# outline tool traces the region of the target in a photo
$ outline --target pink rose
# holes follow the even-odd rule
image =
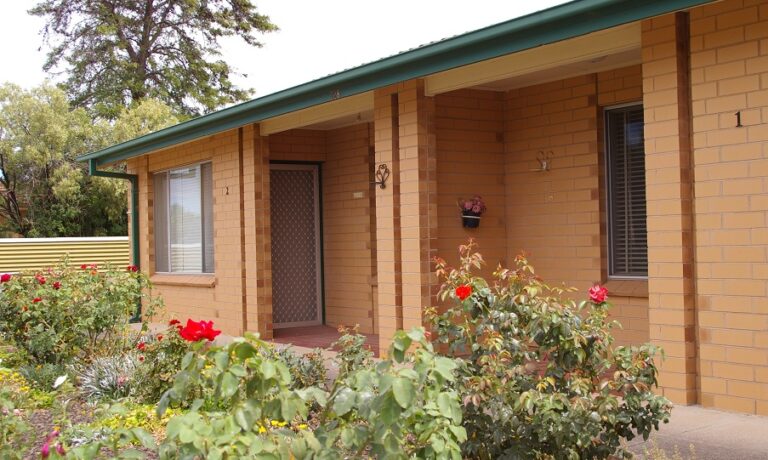
[[[589,289],[589,293],[590,299],[593,303],[600,304],[606,301],[607,297],[608,291],[605,287],[596,284]]]

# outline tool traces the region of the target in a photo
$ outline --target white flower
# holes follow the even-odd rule
[[[67,375],[58,376],[53,385],[54,390],[55,389],[62,385],[67,379]]]

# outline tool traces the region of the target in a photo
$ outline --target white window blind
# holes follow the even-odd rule
[[[646,196],[643,106],[636,105],[606,111],[608,194],[609,275],[616,277],[646,277],[648,270]]]
[[[206,163],[155,174],[154,184],[155,188],[155,220],[156,272],[214,273],[212,191],[212,171],[210,163]]]

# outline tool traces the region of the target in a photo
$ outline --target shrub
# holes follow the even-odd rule
[[[160,458],[359,458],[363,456],[378,458],[460,458],[460,443],[466,439],[458,396],[450,387],[454,382],[455,360],[435,355],[421,328],[408,333],[397,332],[390,350],[390,358],[370,367],[361,368],[335,380],[329,391],[316,387],[292,390],[290,372],[284,363],[266,356],[259,350],[267,345],[251,335],[237,339],[225,347],[207,347],[200,343],[184,358],[182,371],[177,375],[173,387],[161,399],[158,410],[162,415],[169,405],[182,403],[201,387],[214,398],[213,405],[230,409],[205,411],[202,401],[193,403],[189,412],[172,418],[167,424],[167,437],[160,447]],[[319,407],[314,420],[314,430],[290,429],[306,420],[309,406]]]
[[[373,353],[365,347],[366,337],[358,332],[357,327],[351,328],[346,328],[342,326],[338,329],[341,334],[340,338],[329,347],[334,350],[338,350],[334,360],[338,368],[339,378],[344,378],[349,375],[358,370],[372,367],[373,363]]]
[[[471,273],[484,263],[471,242],[460,248],[461,265],[456,269],[448,268],[443,260],[437,260],[437,274],[442,282],[439,298],[452,301],[442,313],[436,308],[427,309],[436,341],[447,345],[449,352],[459,356],[459,388],[464,406],[464,422],[469,438],[463,447],[464,455],[473,458],[607,458],[613,455],[630,455],[620,446],[623,439],[632,439],[637,432],[645,438],[663,421],[667,421],[672,405],[664,398],[653,394],[657,373],[653,359],[656,349],[650,345],[614,348],[604,289],[597,287],[590,290],[591,300],[577,303],[567,298],[574,290],[549,287],[537,278],[524,256],[518,256],[516,269],[497,268],[493,285]]]
[[[0,458],[5,459],[19,459],[23,458],[23,451],[17,443],[20,435],[29,429],[23,418],[22,413],[15,401],[16,397],[11,388],[0,385]]]
[[[133,348],[137,356],[138,364],[132,380],[131,385],[134,390],[133,395],[137,397],[140,402],[155,404],[160,398],[172,385],[175,377],[181,368],[182,359],[190,350],[190,342],[182,338],[180,334],[180,323],[176,320],[172,320],[165,330],[152,334],[148,334],[140,338]]]
[[[119,337],[135,313],[139,302],[145,300],[145,309],[151,313],[157,303],[155,299],[147,298],[148,278],[140,272],[110,267],[99,273],[94,265],[84,265],[79,268],[69,266],[65,261],[62,265],[44,272],[4,275],[0,287],[0,333],[15,346],[28,352],[32,364],[48,363],[53,364],[69,363],[74,357],[86,357],[106,338]]]
[[[326,371],[325,362],[323,358],[323,350],[319,349],[315,349],[311,352],[306,354],[298,354],[294,352],[288,347],[267,346],[263,348],[265,357],[284,363],[287,367],[292,377],[290,388],[295,389],[305,388],[313,386],[324,386],[326,382]]]
[[[65,364],[59,364],[45,363],[34,365],[30,364],[20,367],[19,371],[24,377],[28,381],[38,390],[47,392],[52,390],[54,383],[58,377],[68,374]]]
[[[91,361],[74,367],[74,372],[77,376],[80,391],[86,398],[94,400],[109,399],[114,400],[128,396],[131,392],[134,375],[137,365],[137,357],[133,354],[122,354],[124,355],[98,357]]]

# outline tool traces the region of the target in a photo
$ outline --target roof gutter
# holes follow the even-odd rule
[[[138,207],[139,203],[138,196],[138,175],[133,174],[103,171],[97,170],[98,166],[97,162],[93,160],[88,160],[90,177],[91,176],[129,180],[131,187],[131,232],[132,264],[140,269],[140,258],[139,235],[138,229],[139,227],[139,218]],[[137,304],[137,309],[136,313],[131,321],[137,322],[141,320],[141,299]]]
[[[563,40],[636,21],[708,3],[714,0],[578,0],[572,2],[424,46],[218,111],[179,124],[117,145],[81,156],[77,160],[93,162],[97,166],[115,162],[273,117],[400,82]]]

